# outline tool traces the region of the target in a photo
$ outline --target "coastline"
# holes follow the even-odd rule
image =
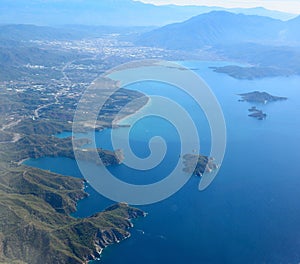
[[[86,264],[99,263],[101,260],[101,256],[105,249],[112,245],[118,244],[124,241],[125,240],[129,239],[131,237],[131,233],[129,233],[128,236],[124,237],[124,239],[123,240],[119,240],[113,243],[111,243],[103,247],[104,248],[99,247],[98,249],[99,251],[97,252],[99,256],[94,259],[88,260],[85,262],[83,263]],[[135,227],[132,224],[131,228]]]
[[[20,166],[21,165],[26,161],[30,159],[30,157],[26,158],[25,158],[17,162],[17,165]]]
[[[177,237],[184,237],[185,234],[187,238],[191,234],[198,237],[192,245],[180,245],[180,241],[173,241],[169,239],[167,242],[162,241],[160,237],[155,237],[151,240],[143,239],[147,241],[143,245],[138,238],[136,243],[135,241],[137,234],[133,230],[131,241],[125,241],[121,247],[112,247],[107,249],[112,256],[112,260],[107,256],[108,262],[112,261],[113,264],[115,260],[115,256],[121,255],[123,259],[123,264],[131,263],[135,263],[134,258],[142,263],[152,251],[158,256],[165,256],[162,254],[166,253],[168,249],[172,253],[172,250],[176,250],[182,247],[184,251],[189,252],[191,258],[201,261],[201,255],[204,253],[197,251],[197,245],[202,243],[204,250],[211,250],[207,245],[207,240],[211,244],[216,245],[215,242],[220,235],[213,233],[211,237],[208,230],[201,231],[207,236],[203,238],[203,234],[195,227],[197,223],[191,225],[190,219],[194,217],[197,221],[202,223],[199,225],[204,225],[214,230],[215,227],[209,218],[195,218],[195,214],[211,214],[211,216],[216,218],[221,217],[222,219],[222,213],[218,214],[217,211],[221,212],[223,206],[228,209],[227,205],[219,201],[218,198],[210,194],[210,191],[199,199],[199,195],[198,191],[191,188],[191,191],[178,193],[173,199],[167,200],[161,207],[159,203],[154,205],[149,209],[148,209],[151,215],[151,221],[143,221],[142,224],[136,224],[136,229],[143,227],[144,230],[150,230],[150,227],[159,231],[155,225],[153,226],[153,222],[159,223],[160,219],[168,217],[172,213],[177,214],[178,210],[182,210],[181,215],[184,215],[181,222],[174,218],[170,218],[168,222],[164,223],[164,221],[161,222],[161,230],[165,231],[164,235],[168,237],[177,231]],[[248,209],[252,211],[243,210],[239,212],[240,207],[235,207],[233,202],[232,205],[236,213],[235,217],[228,216],[225,221],[219,221],[217,227],[221,230],[227,222],[227,220],[233,221],[233,224],[228,227],[234,234],[246,234],[243,232],[249,233],[249,238],[253,239],[257,238],[256,234],[259,230],[256,225],[255,216],[250,213],[256,210],[266,216],[266,220],[270,218],[266,215],[265,210],[270,208],[270,203],[265,204],[267,207],[261,206],[265,203],[261,202],[257,208],[257,205],[252,206],[253,199],[268,202],[270,195],[273,197],[279,197],[275,187],[273,192],[266,194],[262,192],[253,193],[249,191],[249,187],[243,183],[243,177],[239,177],[244,171],[242,165],[244,166],[244,163],[238,164],[234,163],[234,158],[232,164],[230,159],[230,164],[224,167],[219,181],[214,182],[220,187],[220,191],[224,189],[224,195],[229,195],[228,199],[232,199],[232,201],[237,201],[237,195],[241,194],[245,199],[245,204],[251,206]],[[280,111],[276,112],[277,116],[272,119],[270,119],[266,125],[259,125],[251,120],[248,122],[244,112],[240,111],[239,113],[236,100],[231,98],[231,95],[227,97],[222,95],[224,90],[221,84],[218,95],[223,99],[222,103],[226,109],[230,109],[232,103],[235,111],[228,111],[229,125],[234,124],[234,128],[229,128],[236,141],[237,140],[245,143],[250,150],[256,150],[261,148],[261,141],[262,141],[271,145],[276,139],[280,139],[281,131],[284,135],[296,135],[292,133],[290,134],[285,131],[289,131],[291,126],[297,129],[293,124],[296,122],[290,122],[291,120],[286,117],[287,113],[291,113],[291,109],[296,109],[297,105],[289,108],[282,108],[286,111]],[[263,137],[256,138],[252,131],[259,131],[264,127],[268,127],[271,131],[276,132],[276,127],[279,127],[279,124],[283,124],[278,133],[278,136],[273,136],[274,133],[270,133],[270,138],[261,138]],[[262,153],[253,152],[254,154],[250,152],[243,158],[242,162],[248,163],[247,159],[249,160],[253,157],[259,161],[262,158],[266,157],[267,148],[262,148]],[[289,142],[293,142],[294,137],[290,136],[288,141],[282,142],[278,142],[279,146],[276,145],[275,149],[280,148],[282,152],[279,152],[279,160],[283,157],[284,159],[284,149],[290,147]],[[272,184],[274,182],[274,178],[280,181],[279,173],[274,173],[274,175],[269,175],[270,168],[265,168],[268,169],[264,180],[268,181]],[[229,153],[232,157],[237,156],[243,151],[243,145],[238,145],[240,146],[231,147]],[[229,181],[238,183],[237,193],[233,192],[230,192],[231,187],[223,188],[222,184]],[[232,94],[244,92],[243,82],[235,88],[230,87],[231,78],[228,85],[225,79],[224,86],[227,86],[234,90]],[[297,195],[296,188],[288,188],[282,195],[292,199]],[[244,177],[248,177],[252,181],[260,186],[261,175],[254,176],[246,171]],[[180,207],[180,201],[185,199],[191,200],[193,206],[187,206]],[[243,230],[244,225],[240,226],[238,221],[241,221],[241,219],[245,221],[246,226],[253,228],[254,232],[247,231]],[[213,207],[202,207],[203,202],[207,203],[211,202],[218,206],[218,210]],[[296,168],[287,166],[288,172],[291,176],[291,179],[297,179],[296,175],[289,172]],[[106,250],[100,253],[103,254],[100,262],[96,262],[94,263],[106,263],[105,258]],[[282,87],[276,88],[280,83],[274,87],[270,88],[271,93],[275,88],[278,93]],[[233,241],[229,239],[227,244],[234,247],[236,240]],[[276,105],[269,105],[270,109],[273,111],[277,111],[277,109]],[[260,166],[256,167],[263,172],[264,166],[260,163],[256,163]],[[275,81],[263,81],[262,87],[266,86],[266,84],[272,83]],[[274,230],[270,228],[270,233],[280,236],[280,232],[276,234]],[[290,216],[293,213],[289,213],[290,208],[287,208],[286,217]],[[170,261],[173,261],[177,257],[170,254]],[[241,251],[249,252],[245,245],[245,247],[241,247]],[[161,247],[159,243],[165,243],[168,248]],[[249,172],[251,172],[253,165],[249,163]],[[141,250],[140,245],[148,248],[145,250]],[[290,155],[294,161],[297,157],[297,156]],[[217,255],[213,260],[217,259],[216,262],[220,261]],[[289,95],[296,101],[297,97]],[[245,134],[240,135],[240,131],[244,131]],[[224,250],[221,245],[221,249],[217,248],[216,250]],[[247,213],[247,215],[241,215],[242,212]],[[230,141],[229,144],[233,145],[235,143]],[[236,174],[232,173],[232,170],[236,171]],[[197,177],[192,181],[198,181]],[[294,225],[291,225],[291,233]],[[261,243],[267,243],[263,239]],[[152,248],[155,244],[159,246]],[[268,223],[261,222],[263,225]],[[295,81],[295,86],[297,85],[297,81]],[[274,211],[275,217],[277,211]],[[268,85],[265,89],[269,89]],[[253,141],[249,141],[249,139],[253,139]],[[292,180],[289,184],[293,184]],[[282,214],[278,216],[282,218]],[[258,260],[261,257],[257,256]],[[276,126],[272,127],[274,123]],[[281,149],[283,145],[285,148]],[[182,260],[178,257],[180,262]],[[250,197],[247,196],[248,192]],[[289,105],[293,105],[290,102]],[[265,134],[269,136],[269,133]],[[300,142],[296,140],[294,142]],[[296,150],[296,145],[294,144],[295,148]],[[234,189],[237,186],[233,186]],[[289,203],[285,204],[289,206]],[[169,210],[165,210],[166,207]],[[228,97],[230,100],[227,101]],[[276,229],[275,225],[274,229]]]
[[[152,105],[152,102],[150,97],[146,95],[145,95],[147,98],[148,99],[146,104],[142,106],[134,112],[128,115],[124,116],[120,118],[116,118],[113,122],[113,125],[116,126],[127,126],[127,125],[131,126],[131,122],[129,121],[133,118],[132,117],[138,114],[142,114],[143,112],[144,111]]]
[[[132,125],[131,120],[134,117],[132,116],[141,115],[152,105],[151,97],[150,97],[146,95],[145,96],[147,99],[147,103],[142,106],[138,109],[132,113],[128,115],[124,116],[120,118],[116,118],[113,122],[113,126],[119,127],[130,126]],[[99,257],[93,260],[91,260],[87,261],[87,264],[98,263],[101,261],[101,256],[104,250],[111,245],[119,243],[123,241],[118,241],[118,242],[107,245],[103,248],[98,248],[100,249],[98,253],[99,255]],[[124,240],[125,240],[131,237],[131,233],[129,233],[128,236],[123,239]],[[130,220],[131,226],[132,229],[134,226]],[[144,218],[147,214],[148,213],[144,213]]]
[[[142,116],[145,112],[147,108],[151,106],[151,99],[149,96],[145,95],[145,104],[142,105],[137,109],[128,115],[126,115],[119,119],[113,121],[113,125],[120,126],[118,127],[128,126],[130,127],[133,121]],[[123,239],[109,242],[108,244],[103,247],[99,247],[95,249],[97,252],[98,257],[97,255],[93,256],[94,255],[90,256],[95,258],[93,259],[84,261],[81,263],[98,263],[100,260],[103,253],[104,249],[114,244],[117,244],[129,238],[130,238],[131,234],[129,232],[128,235],[124,236]],[[15,162],[20,166],[25,164],[23,163],[30,159],[30,157],[19,160]],[[86,187],[83,180],[83,184],[82,189],[87,195],[89,195],[87,191],[86,192]],[[130,228],[133,228],[133,225],[131,221],[129,222],[131,223]],[[85,199],[87,197],[83,197],[77,201]],[[108,128],[103,128],[103,130],[104,130]],[[77,209],[77,204],[76,206],[76,211]],[[130,220],[131,218],[127,219]],[[67,175],[62,175],[65,176]]]

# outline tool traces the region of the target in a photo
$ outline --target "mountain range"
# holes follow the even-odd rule
[[[175,50],[187,54],[192,60],[196,56],[198,51],[210,54],[215,58],[222,58],[227,60],[245,62],[260,68],[250,69],[251,76],[258,77],[282,75],[300,74],[300,30],[300,16],[284,21],[277,19],[255,15],[237,14],[225,11],[214,11],[195,16],[183,22],[170,24],[162,27],[127,27],[74,25],[50,27],[46,26],[20,25],[0,25],[0,68],[10,65],[14,68],[17,61],[23,61],[23,64],[46,59],[47,62],[64,61],[72,55],[63,53],[51,55],[53,51],[47,51],[31,46],[30,40],[64,40],[100,37],[108,33],[115,33],[123,40],[129,41],[138,46],[143,46],[163,48],[171,52]],[[225,71],[236,77],[241,77],[240,69],[236,67],[232,68],[221,69],[221,72]],[[245,77],[250,77],[247,70]],[[11,74],[16,71],[12,69]]]
[[[135,44],[141,46],[159,47],[170,50],[175,50],[188,51],[196,54],[204,50],[208,52],[212,52],[226,60],[244,62],[252,66],[246,67],[235,66],[216,68],[215,71],[226,73],[236,78],[249,79],[271,76],[300,74],[300,16],[290,20],[284,21],[267,17],[252,15],[236,14],[223,11],[214,11],[209,13],[199,15],[180,23],[175,23],[143,33],[135,40]]]
[[[207,47],[214,47],[231,45],[241,43],[256,43],[267,45],[296,45],[300,40],[300,34],[298,29],[300,28],[300,16],[290,20],[284,21],[267,17],[252,15],[236,14],[223,11],[212,11],[212,12],[196,16],[186,21],[179,23],[174,23],[145,33],[140,36],[136,42],[138,45],[153,46],[171,49],[183,49],[187,50],[194,49],[199,49]]]
[[[293,18],[296,15],[281,12],[268,10],[261,7],[246,9],[239,8],[233,9],[227,9],[219,7],[195,6],[188,6],[166,5],[158,6],[137,1],[129,0],[35,0],[28,1],[26,0],[2,0],[0,4],[0,20],[2,24],[24,24],[47,25],[60,25],[71,24],[94,25],[127,26],[160,26],[185,20],[193,16],[209,12],[213,10],[225,10],[236,13],[252,14],[271,17],[284,20]]]

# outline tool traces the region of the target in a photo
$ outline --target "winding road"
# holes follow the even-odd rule
[[[65,72],[65,71],[70,65],[76,61],[81,61],[85,60],[96,59],[98,55],[95,55],[91,57],[87,57],[79,60],[73,60],[69,62],[68,62],[62,67],[61,72],[62,76],[63,76],[62,80],[64,81],[65,85],[61,90],[57,91],[54,97],[55,101],[53,102],[42,105],[39,105],[34,111],[34,118],[37,119],[40,117],[40,111],[43,109],[55,104],[59,104],[59,97],[64,94],[67,90],[67,89],[71,87],[72,83],[72,82],[68,76]],[[21,134],[17,133],[12,133],[13,136],[11,141],[4,141],[0,142],[0,144],[11,143],[15,143],[22,138]],[[7,124],[2,126],[0,129],[0,131],[4,131],[16,125],[22,121],[22,119],[20,119],[16,121],[13,121]]]

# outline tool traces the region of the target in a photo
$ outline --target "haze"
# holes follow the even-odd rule
[[[267,0],[259,1],[241,0],[235,1],[229,0],[223,1],[225,0],[143,0],[142,2],[155,4],[156,5],[172,4],[181,5],[191,5],[218,6],[228,8],[238,8],[238,7],[242,8],[263,7],[268,9],[286,12],[297,14],[300,14],[300,1],[296,0],[283,1],[281,0]]]

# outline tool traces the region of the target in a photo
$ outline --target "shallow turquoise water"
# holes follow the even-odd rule
[[[212,72],[208,67],[223,63],[207,62],[183,62],[182,64],[196,70],[213,90],[221,105],[225,116],[228,134],[227,149],[221,170],[211,186],[202,193],[197,190],[199,179],[194,177],[177,193],[163,202],[139,207],[149,213],[146,218],[135,220],[131,238],[104,250],[100,263],[108,264],[141,263],[147,264],[160,263],[299,263],[300,259],[300,166],[298,152],[300,148],[300,77],[280,78],[269,78],[251,81],[234,79],[225,75]],[[115,166],[110,169],[115,175],[125,181],[137,183],[148,183],[158,180],[173,167],[178,148],[175,131],[169,123],[153,118],[148,118],[134,127],[132,134],[132,147],[136,154],[142,157],[150,153],[146,145],[150,136],[160,134],[166,138],[171,152],[162,165],[142,177],[139,173],[124,166]],[[259,121],[248,117],[248,110],[253,104],[238,101],[237,94],[256,90],[266,91],[272,94],[289,97],[288,101],[256,106],[268,114],[267,120]],[[178,100],[195,118],[201,133],[201,152],[208,155],[210,146],[209,130],[202,113],[189,99],[185,99],[179,91],[172,91],[172,99]],[[28,160],[26,164],[73,176],[82,177],[74,160],[62,158],[44,158],[36,160]],[[91,195],[79,203],[78,210],[73,216],[84,217],[103,209],[113,202],[96,193],[89,184],[86,189]],[[128,87],[150,94],[170,94],[167,86],[158,87],[150,83]],[[110,130],[97,133],[97,144],[106,148],[111,148],[109,141]]]

